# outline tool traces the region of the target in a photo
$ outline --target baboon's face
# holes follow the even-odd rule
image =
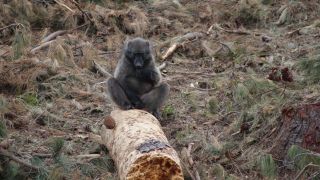
[[[150,46],[149,42],[145,40],[140,38],[136,38],[128,42],[127,46],[125,50],[125,56],[128,61],[137,69],[141,69],[148,65],[152,60],[151,49],[150,51]]]

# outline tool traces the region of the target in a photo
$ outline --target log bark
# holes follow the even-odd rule
[[[286,155],[289,148],[293,145],[298,145],[302,147],[315,152],[320,153],[320,143],[319,139],[320,135],[320,103],[313,104],[307,104],[301,105],[297,107],[292,107],[286,108],[282,110],[282,115],[281,119],[283,124],[279,128],[279,132],[275,138],[274,143],[271,149],[273,156],[279,159],[283,159]]]
[[[161,128],[159,121],[155,117],[143,110],[129,110],[125,111],[121,110],[114,110],[104,123],[106,125],[102,127],[101,135],[103,143],[107,146],[109,153],[115,162],[121,180],[146,179],[159,180],[166,179],[179,180],[183,179],[183,176],[179,158],[177,153],[170,145],[164,133]]]

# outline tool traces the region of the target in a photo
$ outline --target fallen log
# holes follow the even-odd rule
[[[159,122],[155,117],[143,110],[129,110],[125,111],[119,110],[114,110],[108,118],[107,117],[102,128],[101,135],[103,143],[107,146],[110,155],[114,160],[118,170],[118,174],[121,180],[145,179],[160,180],[164,179],[173,180],[182,180],[183,176],[179,158],[175,150],[170,145],[165,135],[162,130]]]

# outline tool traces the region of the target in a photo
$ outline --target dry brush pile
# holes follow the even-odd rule
[[[0,9],[0,179],[30,178],[39,179],[74,179],[82,177],[89,179],[118,179],[113,164],[105,147],[100,144],[99,133],[103,118],[109,115],[114,106],[106,95],[105,80],[114,70],[123,42],[129,37],[141,36],[153,41],[157,62],[161,67],[164,78],[171,86],[170,99],[162,109],[163,120],[161,124],[172,146],[179,152],[183,164],[185,179],[240,179],[275,178],[280,179],[319,178],[320,166],[319,118],[320,114],[319,102],[320,76],[320,22],[320,1],[244,0],[220,1],[213,0],[203,1],[179,0],[145,0],[141,1],[107,0],[1,0]]]

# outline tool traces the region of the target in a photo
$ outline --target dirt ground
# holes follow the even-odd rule
[[[123,43],[128,38],[140,36],[150,40],[153,44],[157,65],[166,65],[162,70],[163,80],[171,85],[170,97],[163,108],[161,125],[171,144],[178,152],[183,164],[185,179],[193,179],[196,172],[203,179],[320,179],[319,138],[310,149],[297,141],[281,151],[282,156],[276,156],[273,150],[278,147],[277,137],[281,131],[284,109],[310,104],[319,103],[320,75],[320,2],[316,0],[303,1],[259,0],[203,0],[152,0],[136,1],[84,0],[80,1],[58,0],[0,0],[0,163],[0,179],[117,179],[117,174],[112,160],[108,155],[107,149],[97,141],[102,121],[116,107],[107,95],[105,82],[109,74],[113,72],[120,55]],[[190,143],[194,143],[191,154],[195,164],[191,168],[184,152]],[[172,49],[168,57],[164,55]],[[318,113],[319,109],[315,108],[314,113]],[[316,133],[320,133],[317,125]]]

